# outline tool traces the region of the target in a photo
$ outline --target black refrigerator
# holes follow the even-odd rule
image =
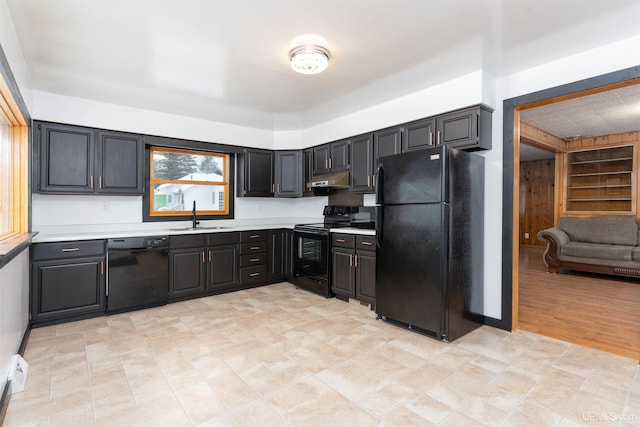
[[[429,149],[409,152],[380,158],[377,171],[377,191],[378,217],[376,223],[377,252],[376,261],[376,311],[378,318],[407,327],[444,341],[451,341],[480,326],[483,318],[484,218],[484,157],[445,146],[438,146]]]

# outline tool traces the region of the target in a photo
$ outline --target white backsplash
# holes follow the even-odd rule
[[[142,224],[142,197],[129,196],[51,195],[34,194],[32,201],[32,231],[39,231],[40,227],[61,226],[132,224]],[[327,203],[327,196],[305,198],[235,198],[235,219],[272,219],[302,217],[322,218],[322,209]]]

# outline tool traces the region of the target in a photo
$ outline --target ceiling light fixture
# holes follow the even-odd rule
[[[289,51],[289,57],[292,69],[297,72],[303,74],[315,74],[320,73],[327,68],[330,57],[330,52],[322,46],[311,44],[301,46],[295,47]]]

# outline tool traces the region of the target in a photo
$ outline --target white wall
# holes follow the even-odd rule
[[[273,132],[266,130],[246,127],[136,108],[37,91],[33,91],[32,95],[34,107],[31,113],[34,119],[72,124],[151,135],[179,138],[207,142],[271,149],[273,148]]]
[[[8,373],[10,357],[17,352],[24,333],[28,324],[28,304],[29,280],[28,251],[24,251],[0,270],[0,392],[4,389]],[[30,95],[31,80],[16,35],[6,2],[2,0],[0,4],[0,45],[6,57],[27,108],[31,111],[32,101]]]
[[[16,354],[28,324],[29,270],[29,260],[28,251],[24,251],[0,270],[0,393],[4,388],[6,383],[11,355]]]
[[[29,111],[31,112],[32,106],[31,89],[31,79],[17,37],[9,10],[5,0],[0,0],[0,45],[8,61],[14,77],[20,89],[22,96]]]

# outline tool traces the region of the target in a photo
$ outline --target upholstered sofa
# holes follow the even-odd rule
[[[537,236],[540,241],[547,243],[543,258],[549,272],[555,273],[560,268],[633,277],[640,277],[640,233],[637,221],[634,216],[610,215],[591,217],[564,217],[560,219],[556,227],[540,231]]]

